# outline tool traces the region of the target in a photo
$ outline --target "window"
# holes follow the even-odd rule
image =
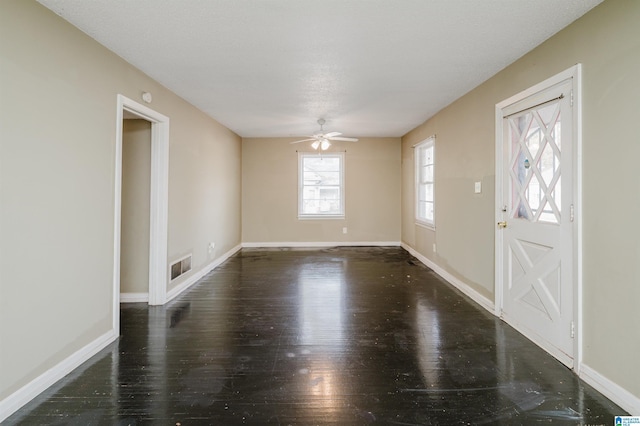
[[[344,218],[344,153],[331,154],[299,153],[299,201],[298,214],[299,218]]]
[[[416,222],[432,227],[435,225],[434,218],[434,206],[435,202],[434,193],[434,168],[435,164],[434,159],[435,141],[435,137],[431,137],[415,146],[415,163],[416,195],[415,199],[416,207]]]

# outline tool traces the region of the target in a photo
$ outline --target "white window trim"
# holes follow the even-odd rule
[[[305,152],[298,152],[298,220],[318,220],[345,219],[345,157],[344,152],[319,153]],[[306,157],[315,157],[313,156],[332,157],[337,157],[340,161],[340,202],[341,212],[338,214],[306,214],[302,213],[303,201],[303,184],[304,180],[303,173],[303,159]]]
[[[435,192],[436,187],[435,180],[435,135],[434,135],[427,138],[414,146],[414,182],[415,186],[414,197],[414,208],[415,224],[430,229],[435,229]],[[421,183],[420,180],[420,174],[419,170],[421,166],[421,159],[418,153],[422,149],[428,148],[429,146],[433,146],[433,158],[434,176],[432,181],[433,187],[433,203],[434,217],[432,221],[419,217],[419,192]]]

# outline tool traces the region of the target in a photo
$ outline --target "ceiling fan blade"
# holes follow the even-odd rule
[[[295,144],[305,142],[317,140],[314,138],[310,138],[312,139],[306,139],[290,142],[290,144]]]
[[[353,142],[357,142],[358,140],[357,138],[343,137],[331,137],[327,139],[329,139],[333,141],[340,141]]]
[[[337,132],[332,132],[325,134],[324,137],[325,138],[329,139],[335,137],[335,136],[339,136],[343,133]]]

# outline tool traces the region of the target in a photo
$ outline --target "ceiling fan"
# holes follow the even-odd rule
[[[331,145],[331,141],[338,141],[355,142],[359,140],[357,138],[345,137],[341,137],[342,133],[336,132],[323,133],[323,125],[327,122],[322,118],[317,121],[320,126],[320,132],[308,137],[307,139],[298,140],[290,143],[293,144],[312,141],[311,146],[313,149],[318,150],[319,148],[324,151],[328,149]]]

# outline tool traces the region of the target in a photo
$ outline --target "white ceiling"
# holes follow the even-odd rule
[[[598,4],[600,0],[131,0],[37,0],[150,76],[243,137],[275,137],[308,135],[318,130],[317,118],[326,118],[325,130],[361,137],[400,137],[529,51]]]

